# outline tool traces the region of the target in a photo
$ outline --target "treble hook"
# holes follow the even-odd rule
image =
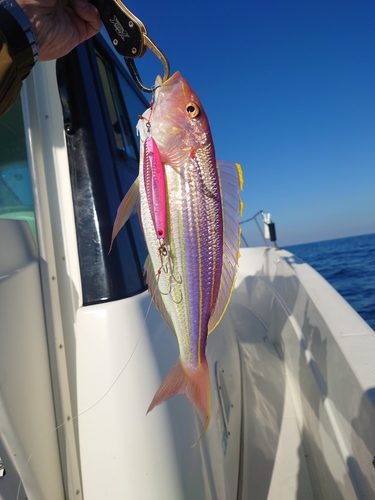
[[[148,48],[152,51],[161,62],[164,69],[164,73],[163,82],[169,78],[170,74],[169,62],[164,54],[150,38],[147,34],[146,28],[142,22],[128,9],[123,4],[120,0],[91,0],[98,10],[116,51],[125,59],[126,64],[133,79],[136,84],[142,91],[152,93],[154,89],[144,86],[134,62],[134,58],[140,58],[144,56]]]

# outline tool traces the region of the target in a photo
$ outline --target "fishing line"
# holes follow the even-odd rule
[[[153,297],[151,296],[144,320],[141,328],[137,340],[129,357],[119,373],[104,394],[92,405],[78,414],[74,416],[68,421],[64,422],[57,426],[40,439],[38,443],[34,447],[29,456],[23,468],[22,472],[24,473],[28,465],[34,454],[43,443],[49,436],[63,427],[67,424],[79,418],[90,411],[95,407],[108,395],[120,378],[130,362],[137,348],[141,338],[151,307]],[[16,500],[19,500],[19,496],[22,482],[21,473],[17,491]]]
[[[104,394],[91,406],[85,410],[74,416],[68,421],[62,423],[42,437],[32,450],[23,468],[24,473],[33,456],[36,451],[51,434],[57,431],[69,423],[77,419],[90,411],[100,403],[111,391],[120,378],[130,362],[137,348],[149,314],[152,302],[154,298],[151,293],[151,296],[144,320],[136,342],[130,356],[112,383]],[[147,129],[149,136],[151,133],[151,120],[155,95],[156,90],[160,87],[160,85],[153,87],[152,100],[150,103],[150,113],[148,118],[142,115],[138,116],[140,120],[145,120]],[[17,493],[16,500],[19,500],[19,496],[22,483],[21,473]],[[177,283],[178,279],[174,278]]]

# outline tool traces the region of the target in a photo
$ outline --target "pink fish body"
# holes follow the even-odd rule
[[[148,412],[173,395],[184,394],[196,409],[203,426],[203,434],[209,422],[211,407],[209,372],[206,357],[207,337],[220,321],[228,304],[234,287],[236,268],[238,264],[240,232],[238,219],[241,211],[239,192],[242,187],[242,173],[239,164],[224,162],[217,162],[209,124],[201,102],[178,71],[164,83],[157,79],[154,106],[145,112],[137,127],[141,138],[140,174],[120,206],[115,223],[112,241],[120,228],[134,210],[134,204],[139,203],[140,219],[149,253],[145,265],[149,290],[159,311],[177,338],[180,356],[156,393],[149,407]],[[159,157],[153,166],[149,158],[150,150],[154,159]],[[162,239],[158,235],[159,230],[163,232]]]

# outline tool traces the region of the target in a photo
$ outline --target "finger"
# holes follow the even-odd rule
[[[71,2],[71,6],[77,16],[87,23],[88,23],[87,30],[87,38],[93,36],[100,31],[102,25],[102,21],[99,13],[96,7],[87,0],[74,0]]]

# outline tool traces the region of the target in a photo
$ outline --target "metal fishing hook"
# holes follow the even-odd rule
[[[182,276],[175,277],[173,262],[169,251],[163,240],[160,240],[161,244],[158,250],[159,257],[161,262],[161,265],[156,274],[156,279],[159,290],[162,295],[172,295],[172,300],[176,303],[180,303],[182,300],[182,296],[181,291],[177,288],[174,287],[177,285],[181,285],[182,281]],[[161,290],[159,282],[162,272],[163,271],[166,276],[168,280],[168,289],[166,292]],[[176,294],[178,294],[178,298],[176,298]]]

